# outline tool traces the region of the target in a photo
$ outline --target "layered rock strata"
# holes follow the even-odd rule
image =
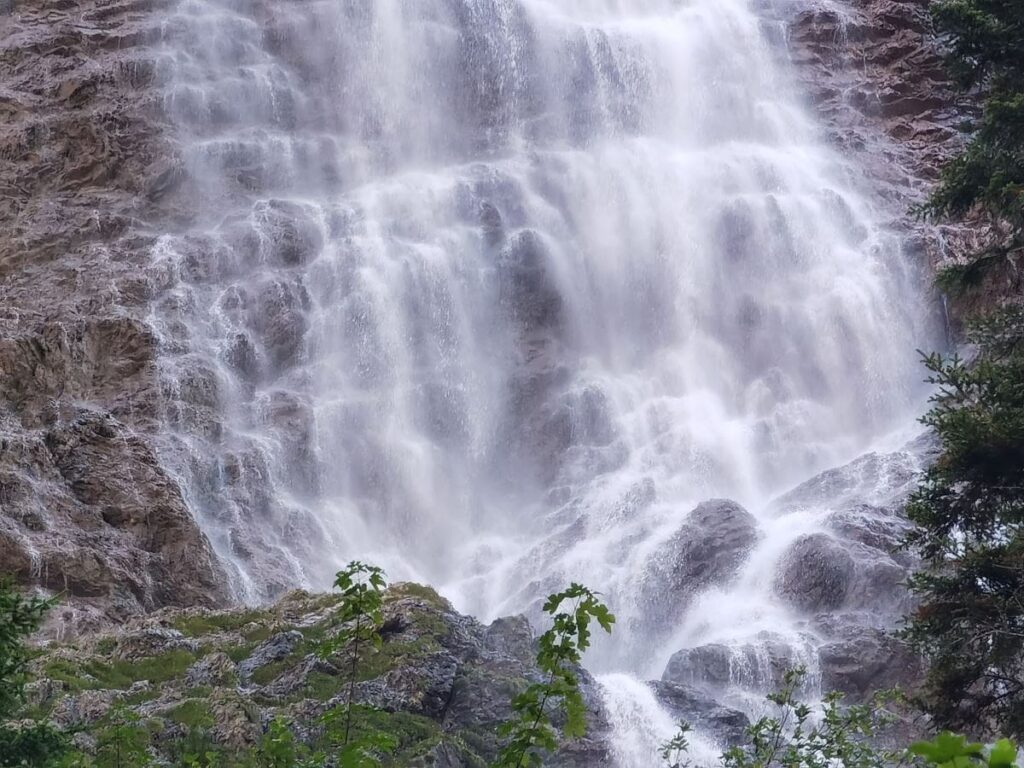
[[[158,342],[145,319],[158,278],[146,270],[157,231],[173,225],[176,209],[169,196],[180,177],[161,113],[161,3],[144,0],[74,2],[36,0],[9,5],[0,16],[0,158],[0,211],[5,231],[0,243],[0,569],[22,581],[67,594],[59,617],[63,624],[82,627],[170,605],[212,605],[225,601],[224,579],[173,478],[160,463],[152,437],[162,426],[157,367]]]

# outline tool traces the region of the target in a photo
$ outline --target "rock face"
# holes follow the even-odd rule
[[[786,554],[776,578],[776,591],[793,606],[803,611],[814,612],[833,610],[840,607],[846,600],[855,568],[854,560],[838,541],[826,534],[813,534],[797,540]]]
[[[820,529],[796,538],[780,556],[770,583],[776,597],[799,618],[799,632],[787,637],[764,630],[742,644],[707,643],[681,649],[671,656],[660,683],[688,688],[719,703],[741,701],[732,694],[778,690],[787,671],[801,666],[808,670],[805,686],[809,695],[832,690],[844,693],[850,702],[866,701],[873,692],[897,686],[912,690],[922,679],[921,663],[892,632],[914,604],[905,582],[916,564],[914,556],[899,547],[909,525],[901,511],[922,470],[934,457],[934,441],[923,436],[892,453],[869,453],[848,464],[822,472],[770,502],[768,512],[781,516],[811,516],[819,522]],[[712,540],[740,542],[749,548],[752,533],[736,537],[737,521],[745,519],[730,502],[719,509],[719,519],[731,519],[731,535]],[[702,568],[689,576],[694,579],[715,569]],[[717,552],[743,552],[743,548],[726,547]]]
[[[744,713],[721,705],[695,688],[670,682],[658,681],[650,684],[660,702],[673,717],[691,724],[719,740],[722,744],[731,746],[743,743],[746,729],[750,726],[750,720]]]
[[[703,502],[691,511],[677,532],[655,552],[644,575],[647,602],[650,606],[649,614],[662,616],[670,624],[679,616],[693,596],[710,585],[726,583],[736,575],[759,536],[756,519],[741,506],[729,500],[716,499]]]
[[[848,700],[856,702],[868,701],[875,692],[897,686],[909,691],[920,683],[925,670],[921,660],[904,644],[889,632],[878,628],[847,624],[841,618],[824,623],[823,627],[835,639],[819,648],[822,686],[824,690],[837,690],[846,693]]]
[[[67,646],[52,646],[37,662],[31,705],[43,709],[62,727],[88,726],[92,733],[103,731],[118,703],[129,706],[152,736],[153,751],[166,758],[188,740],[205,740],[211,748],[243,753],[257,745],[274,717],[286,718],[298,740],[314,738],[320,714],[348,700],[347,658],[321,659],[316,652],[320,639],[333,631],[332,617],[339,605],[338,596],[291,593],[275,606],[257,611],[164,610],[130,622],[124,629]],[[511,717],[510,697],[540,675],[534,663],[536,647],[528,622],[522,618],[501,619],[486,627],[456,612],[430,589],[413,585],[396,585],[386,593],[381,648],[362,654],[355,676],[355,701],[378,708],[377,723],[400,741],[392,766],[474,768],[492,759],[497,748],[497,725]],[[609,724],[592,678],[582,673],[589,728],[587,737],[567,743],[544,764],[569,768],[598,768],[611,764],[605,741]],[[698,695],[664,685],[663,696],[691,712],[701,703]],[[701,716],[734,729],[742,716],[718,708]]]
[[[740,686],[748,690],[767,692],[775,690],[779,687],[786,672],[800,665],[801,661],[787,644],[768,634],[759,638],[759,642],[738,647],[729,647],[715,643],[680,650],[671,657],[662,676],[662,683],[698,688],[707,696],[719,695],[731,686]]]
[[[956,260],[977,249],[978,234],[985,231],[985,222],[975,221],[935,226],[916,221],[905,213],[910,205],[924,200],[945,162],[963,146],[965,139],[958,126],[979,112],[975,101],[953,90],[944,66],[942,45],[935,35],[929,16],[929,0],[867,0],[855,3],[815,0],[787,5],[783,21],[798,80],[829,131],[829,137],[871,177],[871,187],[894,217],[892,227],[908,234],[907,251],[920,262],[924,280],[933,268]],[[970,309],[952,298],[945,307],[956,315]]]
[[[160,397],[156,360],[158,341],[144,321],[157,277],[148,268],[153,238],[145,223],[173,219],[170,197],[180,179],[154,92],[162,74],[154,47],[162,3],[96,1],[72,4],[41,0],[15,3],[0,15],[0,51],[3,124],[0,128],[0,208],[5,234],[0,244],[0,564],[22,581],[69,593],[62,623],[83,627],[169,605],[212,605],[225,601],[224,580],[175,483],[162,466],[151,435],[159,428]]]

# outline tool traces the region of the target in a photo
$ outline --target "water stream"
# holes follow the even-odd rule
[[[392,577],[434,583],[463,610],[485,619],[535,608],[537,598],[573,579],[603,591],[620,617],[615,641],[596,647],[591,663],[608,688],[623,768],[646,766],[667,721],[640,679],[657,678],[674,651],[712,641],[756,657],[767,633],[813,665],[816,637],[772,591],[776,562],[799,535],[820,530],[827,508],[811,504],[780,512],[771,499],[821,471],[853,460],[912,419],[921,397],[916,354],[929,331],[918,283],[897,234],[886,230],[857,169],[830,148],[790,82],[780,7],[744,0],[182,0],[166,21],[167,108],[177,123],[198,214],[186,231],[164,235],[152,255],[165,287],[150,320],[161,336],[168,437],[164,452],[243,600],[259,601],[292,586],[327,587],[336,568],[353,557],[379,563]],[[698,502],[717,498],[738,501],[756,519],[756,541],[735,578],[709,585],[681,608],[669,594],[673,540]],[[734,705],[761,684],[736,673]]]

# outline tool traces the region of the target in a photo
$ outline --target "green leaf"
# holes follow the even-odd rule
[[[922,757],[926,762],[938,765],[953,762],[958,758],[979,758],[983,750],[982,745],[968,742],[964,736],[951,733],[947,731],[939,734],[931,741],[922,741],[912,744],[909,750],[912,754]]]
[[[1007,739],[1000,739],[993,747],[989,754],[988,763],[990,768],[1009,768],[1015,765],[1017,757],[1017,748],[1012,742]]]

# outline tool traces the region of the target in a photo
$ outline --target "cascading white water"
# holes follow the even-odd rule
[[[293,585],[327,586],[336,567],[354,557],[385,565],[390,576],[436,583],[459,607],[485,618],[533,607],[536,598],[573,578],[604,591],[621,617],[616,641],[596,650],[599,669],[657,676],[669,653],[700,635],[743,648],[768,627],[801,649],[809,642],[771,595],[771,569],[786,545],[821,522],[815,510],[777,518],[767,500],[813,473],[854,457],[912,411],[924,315],[896,235],[882,229],[851,168],[825,144],[786,76],[777,24],[745,0],[313,0],[302,2],[183,0],[167,20],[169,83],[165,106],[178,124],[198,214],[187,230],[162,237],[153,258],[166,290],[154,305],[171,431],[165,456],[177,468],[192,505],[244,599],[257,600]],[[714,497],[735,498],[758,516],[763,535],[736,583],[715,593],[715,611],[696,603],[679,622],[658,614],[650,565],[698,501]]]

